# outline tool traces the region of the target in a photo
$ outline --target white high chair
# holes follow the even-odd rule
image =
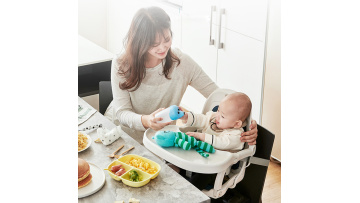
[[[213,188],[209,190],[202,190],[208,196],[215,199],[222,197],[229,188],[233,188],[244,178],[245,170],[249,165],[249,158],[254,155],[256,149],[255,145],[249,146],[246,142],[244,148],[244,149],[238,152],[234,153],[218,150],[213,154],[210,153],[208,159],[201,156],[193,149],[187,151],[177,147],[163,148],[156,143],[152,137],[155,135],[156,131],[149,129],[144,132],[143,142],[144,146],[158,156],[175,165],[186,170],[199,173],[208,174],[212,174],[217,173],[216,179]],[[228,94],[234,93],[235,91],[227,89],[218,89],[211,94],[207,100],[203,108],[203,114],[212,110],[215,106],[219,105],[220,101]],[[191,131],[196,131],[196,128],[192,127],[187,127],[183,128],[175,125],[170,125],[161,130],[178,131],[186,132]],[[246,132],[248,131],[251,123],[251,113],[247,120]],[[235,164],[240,161],[239,168],[235,170],[231,170],[231,166]],[[229,175],[229,179],[223,184],[224,175]]]

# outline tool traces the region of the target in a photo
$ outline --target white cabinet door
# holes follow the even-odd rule
[[[212,11],[212,6],[216,6],[216,2],[212,1],[190,1],[186,0],[183,1],[182,18],[182,51],[188,55],[196,61],[213,81],[216,82],[216,74],[217,52],[215,45],[210,45],[210,35],[212,40],[216,39],[216,32],[219,27],[215,25],[216,15],[216,11]],[[188,87],[182,100],[182,105],[192,111],[199,113],[201,114],[205,99],[201,94],[191,87]],[[211,13],[213,17],[212,26],[211,23]],[[210,32],[210,26],[212,29]]]
[[[227,88],[246,93],[250,97],[253,106],[252,111],[252,118],[259,123],[260,113],[262,102],[263,73],[264,69],[264,43],[223,28],[221,30],[222,41],[224,44],[224,49],[219,49],[218,53],[217,82],[221,88]]]
[[[214,81],[216,81],[216,72],[217,50],[215,45],[210,45],[210,38],[216,39],[216,32],[218,28],[214,23],[210,26],[211,16],[211,12],[213,13],[213,19],[215,20],[216,11],[211,11],[211,4],[202,4],[197,6],[191,5],[187,5],[185,0],[183,7],[182,16],[182,50],[196,61],[210,77]],[[210,28],[212,28],[210,32]]]
[[[221,26],[228,29],[259,40],[263,42],[265,41],[266,30],[267,8],[267,0],[223,0],[219,2],[221,3],[220,8],[225,10],[225,12],[222,16]]]

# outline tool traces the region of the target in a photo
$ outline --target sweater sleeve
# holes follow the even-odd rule
[[[214,148],[221,150],[227,150],[242,149],[244,145],[244,143],[240,141],[241,133],[242,133],[242,129],[240,130],[234,130],[230,131],[228,130],[224,130],[221,134],[216,136],[205,133],[205,142],[206,142],[213,145]]]
[[[123,77],[118,74],[119,66],[118,68],[117,58],[119,57],[115,57],[112,61],[111,74],[111,82],[113,97],[113,108],[114,110],[113,115],[119,120],[120,124],[124,125],[124,126],[137,130],[144,131],[146,130],[142,124],[141,119],[142,115],[134,113],[132,107],[132,105],[129,92],[126,90],[121,90],[119,86],[120,82],[121,82],[125,81],[124,77]]]
[[[191,57],[184,53],[181,53],[183,59],[185,59],[184,62],[186,62],[186,65],[189,69],[189,79],[190,77],[189,85],[196,89],[199,92],[206,98],[214,91],[219,88],[203,70]]]

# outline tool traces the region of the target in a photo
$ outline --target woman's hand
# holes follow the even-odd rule
[[[194,137],[199,140],[204,141],[205,141],[205,134],[204,133],[192,132],[189,132],[185,133],[186,135]]]
[[[246,132],[243,132],[241,135],[241,139],[240,137],[241,142],[246,142],[250,145],[255,145],[256,143],[257,136],[258,136],[257,132],[258,132],[257,128],[257,124],[255,120],[253,120],[251,121],[250,130]]]
[[[164,119],[162,118],[155,118],[155,114],[156,114],[161,111],[165,109],[166,108],[161,108],[157,110],[149,115],[144,115],[141,117],[141,121],[144,127],[146,128],[150,128],[156,131],[157,131],[163,128],[171,123],[172,122],[162,123],[157,123],[157,121],[160,121]]]

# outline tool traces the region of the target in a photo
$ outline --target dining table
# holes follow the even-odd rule
[[[194,186],[182,176],[167,165],[165,161],[161,159],[135,140],[128,134],[123,132],[117,140],[108,145],[102,143],[94,142],[98,138],[97,129],[92,129],[81,131],[92,126],[100,126],[106,129],[111,130],[116,127],[114,123],[97,111],[84,122],[78,125],[78,129],[85,134],[89,135],[91,139],[91,144],[87,149],[78,153],[78,157],[86,161],[95,165],[101,169],[107,169],[110,163],[117,159],[108,157],[111,154],[121,146],[125,146],[116,154],[120,154],[133,146],[134,148],[126,154],[137,155],[158,163],[161,168],[158,176],[145,185],[140,187],[132,187],[125,184],[121,181],[117,181],[111,177],[106,170],[101,170],[105,175],[105,182],[101,188],[93,194],[78,199],[78,203],[105,202],[110,202],[114,203],[123,201],[127,203],[131,197],[137,199],[142,203],[153,202],[161,203],[176,202],[184,202],[188,203],[197,202],[210,202],[210,198]],[[80,97],[78,97],[78,104],[87,108],[94,109],[89,104]]]

